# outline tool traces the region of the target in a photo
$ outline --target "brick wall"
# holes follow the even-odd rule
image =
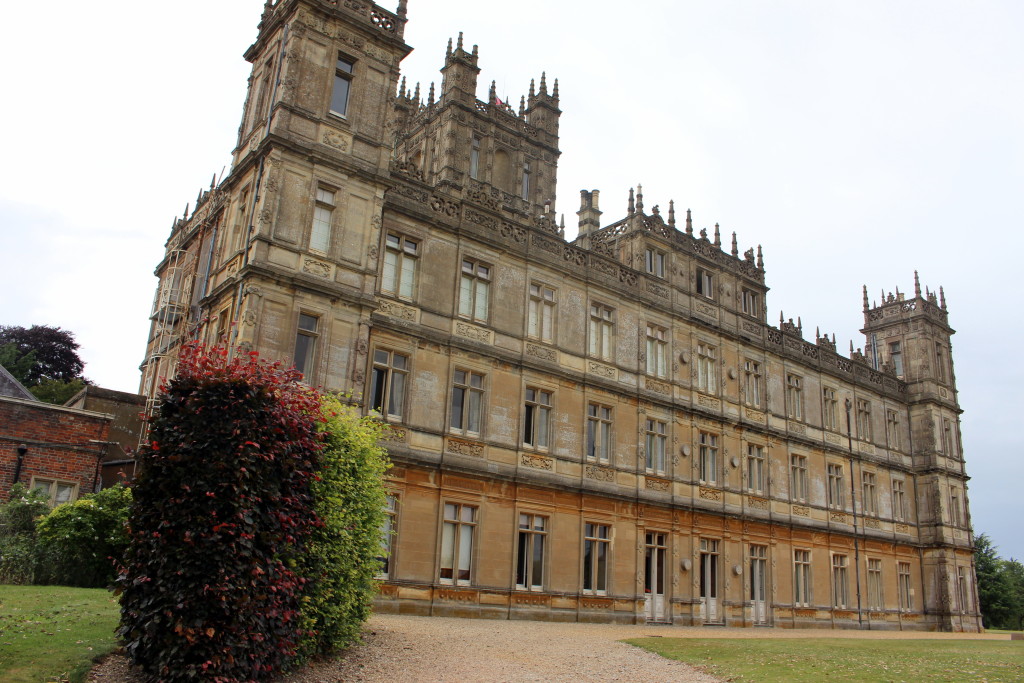
[[[111,415],[0,396],[0,501],[7,500],[17,466],[18,446],[23,444],[28,447],[18,480],[27,485],[36,477],[78,483],[78,496],[92,492],[96,481],[98,460],[107,452],[107,446],[100,442],[107,442],[112,419]]]

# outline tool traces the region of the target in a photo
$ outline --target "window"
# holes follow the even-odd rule
[[[491,277],[491,267],[473,260],[465,259],[462,262],[462,269],[460,289],[459,315],[476,321],[487,322],[489,314],[489,288]]]
[[[883,592],[882,559],[867,558],[867,608],[870,610],[884,610]]]
[[[381,415],[396,418],[402,418],[408,370],[408,356],[387,350],[379,349],[374,351],[370,394],[371,398],[370,408]]]
[[[718,436],[704,432],[700,432],[699,437],[699,457],[700,481],[704,483],[713,484],[717,484],[718,464],[718,450],[717,446]]]
[[[530,284],[529,316],[528,321],[528,336],[546,342],[552,342],[553,336],[555,305],[555,290],[540,284]]]
[[[911,580],[911,566],[909,562],[897,562],[898,580],[898,590],[899,606],[902,611],[909,611],[913,609],[913,592]]]
[[[520,589],[533,590],[543,590],[544,553],[547,528],[547,518],[539,515],[519,513],[516,576],[516,587]]]
[[[585,530],[583,560],[583,591],[588,593],[605,594],[607,589],[608,561],[610,538],[608,525],[601,524],[585,523]]]
[[[613,310],[602,305],[594,304],[590,306],[589,337],[589,355],[607,360],[612,359],[612,350],[614,331]]]
[[[646,374],[662,378],[666,378],[668,373],[667,358],[668,354],[667,331],[663,328],[653,325],[647,325],[646,350]]]
[[[763,381],[760,363],[752,360],[745,360],[744,365],[744,402],[748,405],[755,407],[760,407],[762,403],[762,397],[763,393],[762,386]]]
[[[318,186],[316,194],[313,220],[309,243],[310,250],[325,253],[329,251],[331,241],[332,225],[332,219],[335,206],[335,192]]]
[[[936,343],[935,351],[936,361],[936,377],[939,382],[945,383],[947,380],[947,370],[944,349],[941,344]]]
[[[394,547],[394,540],[397,530],[397,510],[398,500],[396,495],[386,494],[385,518],[381,528],[383,554],[377,558],[380,564],[378,578],[385,579],[389,578],[392,563],[391,559]]]
[[[453,378],[453,389],[452,394],[450,427],[452,431],[477,435],[481,432],[481,407],[483,399],[483,376],[473,372],[462,370],[455,370]]]
[[[903,378],[904,372],[901,344],[899,341],[891,342],[888,345],[890,363],[898,377]]]
[[[827,464],[828,486],[828,507],[842,509],[845,501],[843,485],[843,469],[842,465],[834,464]]]
[[[479,137],[474,136],[471,141],[470,162],[469,174],[472,179],[478,179],[479,177],[480,158],[481,148],[481,141]]]
[[[900,428],[899,413],[895,410],[886,410],[886,426],[888,445],[890,449],[897,450],[901,449]]]
[[[876,474],[872,472],[863,472],[862,479],[863,514],[874,516],[878,515],[878,509],[876,479]]]
[[[956,457],[956,453],[954,433],[951,419],[943,418],[942,422],[943,434],[943,449],[946,456],[951,458]]]
[[[810,606],[812,598],[811,567],[811,552],[808,550],[794,550],[794,601],[795,605],[805,607]]]
[[[764,449],[761,445],[748,444],[747,449],[747,485],[748,491],[759,494],[764,492],[765,487],[765,468]]]
[[[848,601],[847,556],[837,554],[832,556],[832,582],[833,594],[832,605],[836,608],[846,608]]]
[[[857,429],[858,437],[862,440],[868,441],[872,440],[871,402],[864,399],[857,399]]]
[[[661,278],[665,278],[665,270],[666,254],[654,248],[649,247],[645,249],[645,269],[647,273],[656,277]]]
[[[527,387],[525,394],[524,424],[523,441],[525,446],[540,449],[547,449],[549,445],[549,424],[552,394],[548,391]]]
[[[667,423],[658,420],[646,419],[645,444],[646,470],[661,473],[665,472],[665,462]]]
[[[610,407],[594,403],[589,403],[588,408],[586,454],[588,459],[610,462],[611,444],[612,411]]]
[[[895,479],[892,483],[893,502],[892,511],[894,520],[899,521],[907,521],[907,514],[905,490],[905,485],[903,480]]]
[[[787,374],[787,381],[786,400],[789,419],[802,420],[804,419],[802,391],[802,377],[792,374]]]
[[[33,477],[29,488],[39,491],[47,496],[49,504],[52,507],[66,503],[75,501],[78,497],[78,484],[73,482],[63,481]]]
[[[294,360],[295,368],[301,372],[307,379],[313,367],[314,356],[317,338],[317,333],[319,317],[300,312],[298,321],[295,345]]]
[[[715,393],[717,389],[716,356],[716,351],[715,347],[703,343],[699,343],[697,356],[698,390],[707,393]]]
[[[951,485],[949,494],[950,506],[950,521],[953,526],[962,526],[963,517],[960,496],[960,488]]]
[[[255,105],[251,109],[251,114],[249,126],[250,131],[258,122],[264,118],[271,93],[271,82],[273,71],[273,59],[268,59],[264,66],[262,75],[260,79],[256,95]]]
[[[759,317],[761,312],[759,303],[760,298],[758,293],[745,288],[741,292],[741,309],[744,314],[755,317]]]
[[[791,456],[791,495],[794,500],[801,501],[807,501],[809,487],[808,480],[807,457],[802,455],[795,454]]]
[[[439,578],[442,583],[465,585],[470,584],[474,534],[477,521],[477,509],[473,506],[455,503],[445,503],[444,508],[444,516],[441,545],[441,557]]]
[[[526,162],[523,164],[521,184],[521,198],[524,200],[530,200],[531,178],[531,167],[530,162]]]
[[[235,221],[227,248],[230,253],[241,249],[247,238],[248,229],[247,220],[250,205],[248,197],[250,188],[246,187],[240,193],[235,214]]]
[[[419,241],[396,234],[388,233],[385,240],[385,249],[381,290],[384,293],[408,299],[413,299],[417,270]]]
[[[696,290],[698,294],[710,299],[714,299],[714,278],[712,273],[704,269],[698,268],[696,271]]]
[[[958,605],[961,612],[968,612],[970,608],[970,604],[967,577],[967,568],[958,565],[957,570],[957,591]]]
[[[823,387],[823,426],[828,430],[838,431],[836,389],[829,387]]]
[[[330,112],[343,117],[347,115],[351,85],[353,74],[354,62],[339,54],[336,64],[336,68],[330,104]]]

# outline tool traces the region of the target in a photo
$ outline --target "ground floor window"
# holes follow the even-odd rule
[[[608,525],[600,524],[586,523],[585,527],[583,555],[583,591],[600,594],[604,594],[607,589],[607,582],[610,536],[610,529]]]
[[[539,515],[519,514],[516,575],[516,587],[522,589],[534,589],[538,590],[543,588],[543,577],[544,557],[547,527],[547,518]]]
[[[30,488],[41,492],[48,497],[50,506],[54,507],[61,504],[71,502],[77,499],[78,495],[78,484],[71,482],[35,477],[33,477]]]
[[[442,536],[440,572],[439,577],[442,583],[448,583],[468,585],[471,581],[471,573],[473,542],[477,519],[477,507],[454,503],[447,503],[444,507],[444,516]]]

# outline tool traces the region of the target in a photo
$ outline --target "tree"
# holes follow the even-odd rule
[[[1012,587],[1003,569],[1003,561],[997,554],[997,548],[986,534],[982,534],[975,539],[975,565],[978,582],[978,591],[983,623],[986,628],[1000,628],[1005,626],[1012,613]]]
[[[2,364],[17,377],[17,373],[7,363],[19,368],[30,354],[34,354],[31,366],[25,370],[19,370],[25,379],[18,379],[29,388],[46,379],[64,382],[81,379],[84,365],[77,352],[79,345],[76,341],[72,332],[48,325],[34,325],[30,328],[0,325],[0,347],[13,344],[15,348],[15,359]]]
[[[35,363],[35,352],[31,351],[26,354],[20,353],[16,344],[12,343],[0,345],[0,366],[2,366],[19,382],[23,385],[28,385],[28,375]]]

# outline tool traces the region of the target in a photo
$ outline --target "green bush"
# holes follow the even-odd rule
[[[370,614],[372,599],[379,587],[374,575],[379,571],[383,540],[381,530],[385,517],[385,491],[382,478],[389,465],[386,450],[378,444],[385,425],[370,417],[360,417],[353,407],[344,405],[336,398],[323,398],[324,429],[324,449],[321,455],[323,463],[313,487],[315,511],[322,522],[314,531],[299,570],[308,580],[302,616],[303,625],[310,635],[303,643],[301,654],[306,657],[331,652],[349,644],[358,638],[362,624]]]
[[[49,512],[48,499],[46,495],[18,483],[11,488],[9,501],[0,505],[0,583],[17,584],[30,584],[35,581],[39,568],[39,559],[37,551],[36,520]]]
[[[255,359],[229,359],[224,351],[207,352],[191,344],[180,359],[177,376],[162,391],[160,407],[151,425],[150,444],[139,450],[140,465],[129,522],[130,542],[119,584],[123,591],[120,635],[125,642],[125,653],[151,677],[165,682],[211,680],[266,680],[293,665],[303,635],[300,610],[306,581],[294,569],[318,520],[313,510],[311,482],[320,465],[319,396],[300,382],[301,373]]]
[[[122,560],[128,541],[126,525],[132,498],[131,490],[119,484],[94,494],[89,494],[74,502],[61,505],[38,521],[36,528],[42,576],[37,577],[37,583],[97,588],[110,586],[116,578],[116,564]]]

